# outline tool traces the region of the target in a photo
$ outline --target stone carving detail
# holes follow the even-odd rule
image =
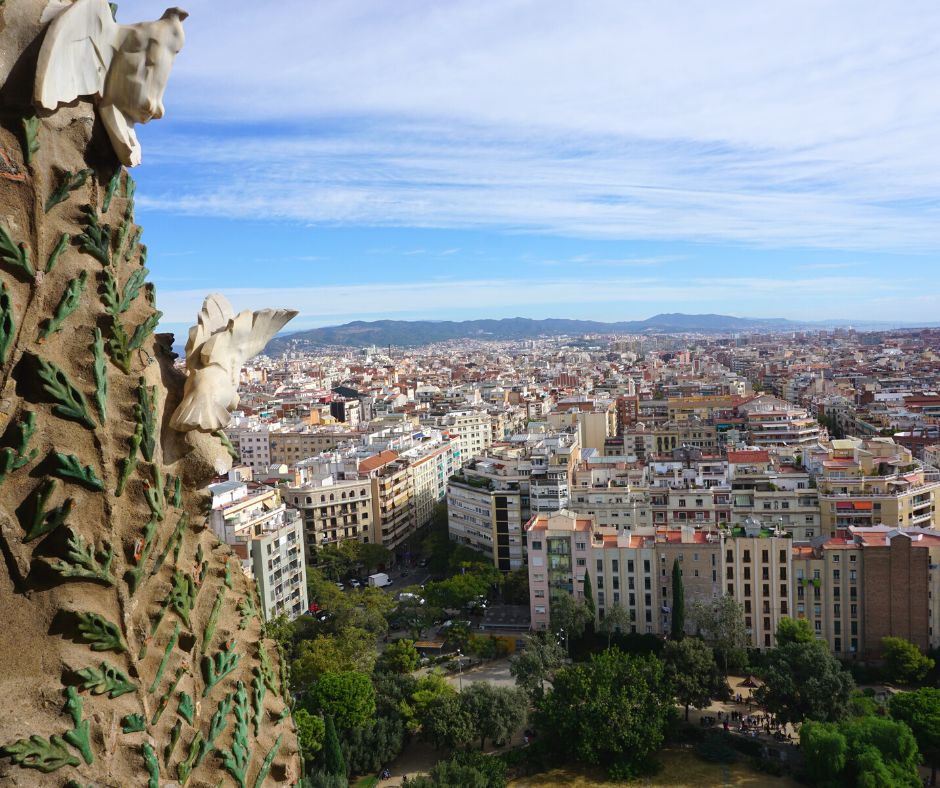
[[[34,95],[36,103],[47,110],[52,110],[79,97],[94,96],[98,98],[98,110],[120,162],[133,167],[141,162],[141,150],[133,125],[164,117],[163,97],[174,59],[184,44],[183,22],[189,14],[178,8],[169,8],[158,21],[128,25],[116,24],[107,0],[78,0],[59,11],[49,26],[39,54]]]
[[[210,294],[205,300],[197,319],[197,324],[191,328],[186,348],[186,364],[188,373],[182,401],[171,418],[170,427],[183,432],[196,429],[211,432],[227,426],[230,420],[230,412],[237,407],[239,400],[237,392],[239,372],[244,362],[262,351],[268,342],[297,312],[293,310],[279,310],[267,309],[254,312],[246,310],[235,315],[229,302],[221,294]]]

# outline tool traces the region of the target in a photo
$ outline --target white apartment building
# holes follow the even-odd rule
[[[303,524],[297,512],[286,507],[281,501],[277,490],[263,487],[249,489],[248,483],[240,481],[227,481],[209,486],[212,497],[211,526],[220,540],[232,546],[241,560],[243,572],[256,581],[265,621],[284,613],[293,620],[308,610]]]

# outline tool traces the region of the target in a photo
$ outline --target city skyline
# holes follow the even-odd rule
[[[560,5],[506,3],[442,8],[422,3],[394,9],[374,3],[219,8],[199,1],[189,5],[188,43],[173,72],[165,122],[141,129],[145,150],[138,204],[168,330],[185,331],[207,290],[223,289],[237,307],[284,302],[302,310],[292,329],[354,320],[537,317],[626,320],[674,311],[818,320],[829,318],[931,321],[940,295],[931,275],[940,241],[935,205],[940,191],[932,137],[938,118],[929,87],[940,66],[932,41],[940,13],[927,4],[898,13],[873,5],[858,7],[840,3],[781,9],[693,7],[666,25],[650,10],[601,4],[587,19]],[[119,17],[135,19],[151,9],[138,0],[121,4]]]

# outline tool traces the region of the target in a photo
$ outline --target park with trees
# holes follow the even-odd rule
[[[565,767],[622,780],[655,776],[665,748],[689,747],[702,763],[741,765],[820,786],[913,786],[935,781],[940,758],[940,698],[934,660],[903,638],[884,638],[880,661],[866,670],[839,662],[804,619],[781,618],[774,649],[752,651],[741,605],[729,596],[685,604],[680,566],[674,564],[668,638],[638,634],[627,610],[617,605],[597,610],[586,573],[583,600],[566,593],[552,600],[550,629],[523,637],[507,662],[512,687],[474,680],[465,672],[457,686],[443,666],[428,665],[415,645],[450,612],[486,595],[528,595],[518,572],[502,575],[478,556],[432,536],[422,545],[444,569],[443,575],[399,599],[379,588],[340,590],[334,581],[338,567],[362,565],[362,554],[345,547],[308,572],[309,592],[321,615],[268,622],[267,633],[279,643],[289,664],[295,719],[305,763],[305,786],[366,786],[408,748],[422,743],[437,760],[424,776],[409,780],[409,786],[504,786],[512,777]],[[477,634],[458,621],[447,630],[451,646],[479,659],[507,656],[506,640]],[[746,706],[733,700],[739,685],[729,684],[729,676],[746,676],[750,687]],[[892,692],[877,694],[872,686],[888,682]],[[857,688],[853,672],[871,686]],[[369,561],[382,560],[376,551],[367,552]]]

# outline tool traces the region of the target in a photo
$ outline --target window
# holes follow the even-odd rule
[[[751,558],[749,549],[745,549],[743,555],[743,561],[746,562],[750,562]]]
[[[769,556],[769,550],[764,549],[763,551],[762,549],[762,555],[761,559],[763,563],[768,563],[770,559]]]
[[[612,559],[611,564],[612,572],[617,573],[619,572],[619,560],[617,559]]]
[[[627,563],[627,570],[630,575],[634,572],[634,564],[633,560],[628,560]]]
[[[779,552],[779,561],[782,563],[786,563],[786,558],[787,554],[785,549],[781,549]]]
[[[578,558],[577,560],[576,558],[576,566],[579,567],[585,567],[586,565],[586,559],[582,558]]]
[[[532,550],[539,551],[542,549],[542,542],[537,540],[533,540],[530,544]],[[601,562],[599,559],[598,564],[599,564],[598,569],[600,572],[601,566],[600,568]]]
[[[836,569],[834,570],[833,571],[833,581],[837,582],[840,581],[840,570]]]
[[[835,553],[832,557],[833,564],[834,563],[839,563],[840,561],[840,557],[838,553]]]
[[[779,569],[779,579],[782,580],[786,580],[787,578],[787,570],[785,566],[781,566]]]
[[[597,559],[596,562],[596,570],[598,574],[603,573],[604,570],[603,565],[603,560],[601,559]]]
[[[545,591],[543,590],[535,590],[534,593],[534,597],[538,599],[544,598],[545,596]]]

